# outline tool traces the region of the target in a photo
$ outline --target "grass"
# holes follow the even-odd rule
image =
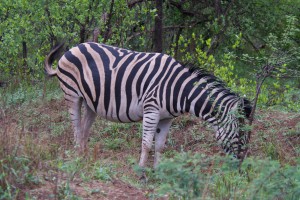
[[[20,87],[10,86],[0,89],[0,199],[87,199],[136,198],[141,199],[165,197],[172,199],[298,199],[300,188],[299,162],[300,152],[300,135],[299,114],[285,111],[264,109],[258,113],[258,117],[255,122],[251,145],[251,156],[244,161],[240,174],[237,164],[233,161],[224,157],[215,141],[213,132],[196,118],[188,115],[175,119],[168,138],[164,155],[164,160],[154,173],[151,167],[146,169],[149,180],[147,184],[142,184],[139,180],[140,169],[137,165],[140,153],[142,128],[141,123],[126,124],[114,123],[97,118],[92,128],[89,143],[89,154],[84,157],[78,156],[74,149],[72,128],[66,107],[56,80],[52,79],[46,82],[46,88],[42,83],[38,83],[33,86],[24,84]],[[154,157],[150,156],[149,167]]]

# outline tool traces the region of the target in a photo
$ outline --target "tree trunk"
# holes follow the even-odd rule
[[[180,27],[177,32],[176,36],[175,43],[176,44],[174,50],[174,58],[177,59],[178,59],[178,51],[179,39],[182,32],[183,28]]]
[[[162,35],[163,25],[162,21],[163,17],[163,8],[162,4],[163,4],[162,0],[156,0],[155,2],[156,4],[157,14],[155,18],[155,22],[154,33],[153,41],[154,47],[154,51],[157,52],[161,53],[162,51],[162,46],[163,48],[162,42],[163,44]]]
[[[222,15],[221,0],[215,0],[214,4],[215,8],[216,16],[218,18]]]
[[[82,25],[80,29],[80,43],[86,42],[85,41],[86,30],[85,25]]]
[[[98,42],[98,37],[100,33],[100,32],[99,28],[95,28],[93,32],[93,42],[99,43]]]
[[[22,49],[23,55],[23,65],[24,73],[26,73],[28,68],[27,59],[27,44],[24,40],[22,43],[22,47],[23,51]]]
[[[103,41],[104,43],[108,40],[110,31],[111,29],[111,20],[113,12],[114,2],[114,0],[111,0],[110,10],[108,14],[108,18],[105,25],[106,30],[104,34],[104,41]]]

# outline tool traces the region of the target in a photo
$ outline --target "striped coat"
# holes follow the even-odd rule
[[[187,112],[193,114],[210,123],[215,130],[217,140],[227,153],[238,155],[242,147],[248,142],[247,135],[240,131],[241,121],[241,115],[248,117],[252,108],[248,101],[231,92],[219,81],[213,76],[199,70],[194,70],[184,66],[166,54],[137,52],[97,43],[84,43],[70,49],[60,58],[57,69],[53,69],[51,66],[55,56],[63,46],[61,45],[54,49],[47,57],[45,61],[45,70],[49,76],[57,76],[65,97],[73,124],[75,141],[81,152],[86,148],[89,133],[89,129],[94,120],[96,114],[108,120],[118,122],[130,122],[143,121],[143,128],[142,151],[139,165],[144,168],[155,136],[155,158],[154,165],[157,166],[173,118]],[[81,106],[83,102],[85,113],[81,117]]]

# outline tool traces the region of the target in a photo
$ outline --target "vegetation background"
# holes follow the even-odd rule
[[[68,0],[36,0],[32,1],[16,0],[0,1],[0,195],[0,199],[133,199],[159,198],[174,199],[300,199],[300,171],[299,167],[300,143],[300,78],[300,0],[164,0]],[[239,170],[236,162],[224,157],[215,143],[212,131],[194,117],[184,116],[175,120],[167,144],[165,159],[156,172],[148,171],[149,180],[147,184],[139,183],[137,161],[140,149],[141,131],[141,124],[115,124],[98,119],[92,130],[89,156],[83,159],[75,154],[72,143],[72,131],[67,112],[57,80],[48,80],[44,75],[43,64],[46,54],[60,41],[66,41],[67,49],[82,42],[94,41],[113,45],[138,51],[151,51],[167,53],[182,62],[206,69],[221,79],[234,91],[251,100],[258,99],[258,108],[252,129],[251,156],[247,158]]]

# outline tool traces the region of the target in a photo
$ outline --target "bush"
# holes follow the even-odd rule
[[[161,183],[156,191],[155,195],[159,196],[163,196],[167,195],[170,199],[254,199],[299,199],[300,195],[300,172],[299,167],[288,165],[282,166],[278,161],[272,160],[261,160],[257,158],[247,158],[243,163],[239,171],[239,162],[228,157],[210,156],[195,154],[194,155],[189,152],[182,152],[169,159],[164,159],[158,167],[156,177]],[[296,161],[299,165],[300,160]]]

